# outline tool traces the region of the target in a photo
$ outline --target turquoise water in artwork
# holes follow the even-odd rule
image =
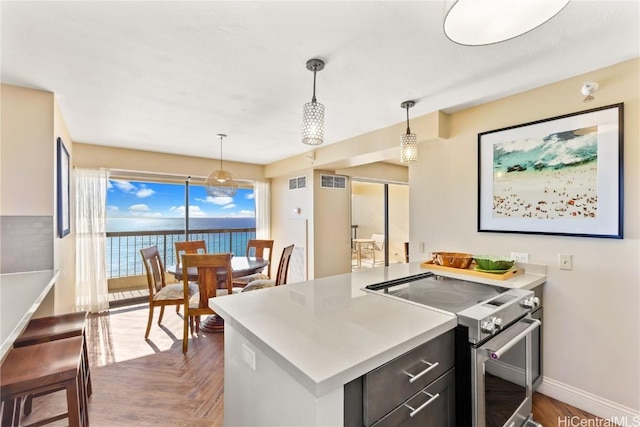
[[[493,148],[493,157],[494,173],[505,172],[555,170],[583,164],[597,160],[598,136],[598,127],[585,128],[551,134],[541,138],[530,138],[494,143]]]

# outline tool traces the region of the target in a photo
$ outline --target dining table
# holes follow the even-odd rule
[[[269,264],[268,260],[260,257],[234,256],[231,258],[232,278],[240,277],[260,272]],[[219,316],[214,314],[209,316],[200,323],[200,330],[211,333],[224,331],[224,320]],[[167,273],[172,274],[178,281],[182,281],[184,277],[184,272],[182,267],[174,264],[166,268]],[[189,281],[198,281],[198,275],[197,267],[187,269],[187,277]],[[218,284],[219,287],[225,287],[225,278],[226,272],[222,270],[218,272],[219,277]]]

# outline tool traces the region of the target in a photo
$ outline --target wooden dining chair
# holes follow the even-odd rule
[[[195,320],[195,333],[199,333],[200,321],[200,315],[211,315],[216,314],[209,306],[209,298],[218,297],[232,293],[232,278],[231,253],[217,253],[215,254],[186,254],[182,256],[182,263],[183,269],[197,268],[198,272],[197,286],[198,290],[195,294],[189,295],[190,284],[187,275],[183,275],[184,309],[183,353],[187,353],[188,348],[189,329],[193,333],[193,324],[186,319],[193,317]],[[220,289],[217,287],[223,270],[224,272],[224,288]]]
[[[182,241],[174,243],[175,249],[175,255],[177,267],[181,267],[181,259],[182,255],[187,254],[202,254],[207,253],[205,240],[195,240],[193,241]]]
[[[206,253],[206,245],[204,240],[196,240],[192,241],[188,241],[174,242],[176,263],[177,268],[181,268],[181,256],[184,254],[197,254]],[[176,313],[179,313],[180,305],[176,306]]]
[[[184,304],[185,300],[185,294],[181,283],[167,285],[165,280],[164,267],[157,246],[151,246],[140,250],[145,268],[148,285],[149,297],[149,312],[148,321],[145,334],[145,340],[149,336],[151,324],[153,320],[154,307],[160,307],[160,315],[157,324],[161,324],[165,306],[170,305],[174,305],[178,307]],[[188,294],[191,295],[197,292],[197,285],[193,284],[189,288]],[[187,316],[185,312],[185,320]]]
[[[279,264],[275,280],[268,280],[264,279],[252,281],[243,288],[234,287],[233,292],[235,293],[252,291],[254,290],[286,284],[288,279],[288,271],[292,254],[293,253],[294,245],[289,246],[284,248]]]
[[[255,257],[267,259],[269,263],[267,267],[267,272],[266,276],[263,272],[256,273],[249,275],[233,278],[233,287],[244,287],[249,283],[256,280],[267,280],[271,278],[271,264],[274,240],[268,240],[250,239],[247,244],[246,255],[248,257]],[[265,251],[267,252],[267,256],[265,258]]]

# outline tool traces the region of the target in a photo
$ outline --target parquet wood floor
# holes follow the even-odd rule
[[[148,341],[143,339],[148,312],[147,304],[111,310],[109,314],[90,316],[87,330],[90,362],[94,391],[89,403],[90,423],[92,427],[169,426],[221,426],[223,422],[223,377],[224,349],[223,334],[201,334],[191,339],[186,357],[181,352],[182,317],[169,307],[165,312],[162,326],[157,326],[157,311]],[[534,397],[534,418],[546,427],[558,426],[561,418],[575,416],[581,419],[593,419],[593,416],[563,403],[537,393]],[[63,412],[65,399],[61,392],[34,399],[32,415],[23,419],[27,423],[54,413]],[[67,426],[66,419],[51,426]]]

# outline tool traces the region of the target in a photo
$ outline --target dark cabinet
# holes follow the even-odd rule
[[[430,427],[454,426],[455,410],[454,385],[455,381],[454,360],[454,331],[449,331],[375,369],[346,385],[344,390],[345,398],[344,416],[345,426],[371,427],[392,426],[410,426],[417,425]]]

